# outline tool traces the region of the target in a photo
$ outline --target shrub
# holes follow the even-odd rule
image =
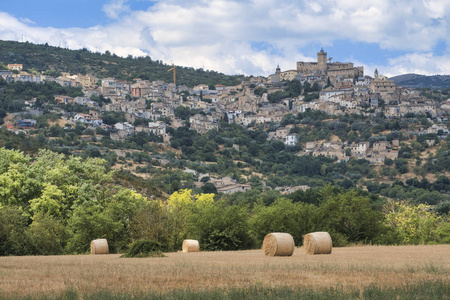
[[[130,248],[122,257],[141,257],[139,258],[146,257],[165,257],[161,250],[162,245],[158,242],[153,240],[138,240],[133,243]]]

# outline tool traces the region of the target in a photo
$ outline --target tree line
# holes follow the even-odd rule
[[[329,185],[306,192],[298,191],[288,196],[272,195],[272,200],[263,194],[252,191],[253,202],[245,202],[242,194],[219,197],[203,193],[193,194],[191,189],[181,189],[171,194],[168,198],[142,194],[131,187],[124,185],[118,172],[110,170],[104,159],[67,156],[42,149],[34,158],[19,151],[0,148],[0,255],[43,255],[85,253],[89,250],[90,241],[99,238],[107,238],[112,252],[124,252],[135,240],[154,240],[161,244],[165,251],[175,251],[180,249],[182,241],[187,238],[198,239],[203,250],[234,250],[259,248],[265,235],[278,230],[292,234],[298,247],[302,245],[302,235],[312,231],[329,231],[336,247],[352,243],[404,244],[450,243],[450,225],[447,214],[439,215],[423,204],[395,203],[356,189],[345,190],[338,187]]]

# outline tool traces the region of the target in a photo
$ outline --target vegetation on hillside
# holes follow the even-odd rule
[[[22,64],[26,70],[33,69],[41,73],[42,72],[47,75],[57,77],[63,72],[67,72],[71,74],[92,74],[101,78],[112,77],[119,79],[131,81],[136,78],[153,81],[158,80],[162,80],[166,82],[173,82],[173,77],[172,73],[167,71],[173,66],[164,63],[158,60],[152,60],[149,56],[143,57],[135,57],[129,56],[125,58],[117,56],[109,51],[103,53],[91,52],[86,49],[76,50],[72,50],[46,45],[36,45],[28,42],[24,43],[9,41],[0,41],[0,62],[5,65],[16,63]],[[231,76],[213,71],[206,71],[202,69],[198,69],[177,66],[176,72],[177,78],[177,85],[186,85],[192,87],[198,84],[204,84],[213,85],[217,84],[230,85],[238,85],[245,77],[241,75],[235,75]]]

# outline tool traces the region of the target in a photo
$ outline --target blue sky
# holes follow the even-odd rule
[[[297,61],[315,61],[317,52],[323,47],[333,61],[352,62],[359,66],[364,66],[366,74],[371,75],[376,67],[384,75],[391,76],[408,73],[431,74],[450,74],[450,52],[448,47],[450,39],[450,1],[446,0],[263,0],[166,0],[162,1],[136,0],[13,0],[0,4],[0,39],[55,45],[73,49],[86,48],[92,51],[103,52],[107,50],[122,56],[131,55],[135,56],[150,55],[153,59],[184,66],[220,71],[228,74],[267,75],[273,73],[278,63],[282,70],[294,69]]]
[[[0,11],[6,12],[18,18],[27,19],[33,22],[35,26],[42,27],[68,28],[73,27],[86,28],[101,24],[103,25],[110,24],[112,21],[103,10],[104,5],[108,5],[108,3],[114,3],[114,1],[94,0],[48,0],[44,1],[34,0],[12,0],[1,4]],[[131,10],[145,10],[151,6],[152,2],[144,0],[126,1]]]

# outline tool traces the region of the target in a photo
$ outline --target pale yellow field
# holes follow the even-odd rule
[[[318,289],[340,286],[347,288],[363,288],[373,283],[381,287],[403,286],[423,281],[450,280],[450,245],[435,245],[431,246],[366,246],[339,248],[334,248],[331,255],[306,255],[302,248],[296,248],[292,257],[266,257],[261,250],[228,252],[166,253],[166,258],[121,258],[117,255],[41,256],[25,257],[0,257],[0,294],[16,296],[64,291],[70,288],[87,293],[105,289],[118,292],[161,291],[189,288],[195,290],[238,287],[243,288],[256,285],[267,287],[287,286],[292,287],[306,287]]]

